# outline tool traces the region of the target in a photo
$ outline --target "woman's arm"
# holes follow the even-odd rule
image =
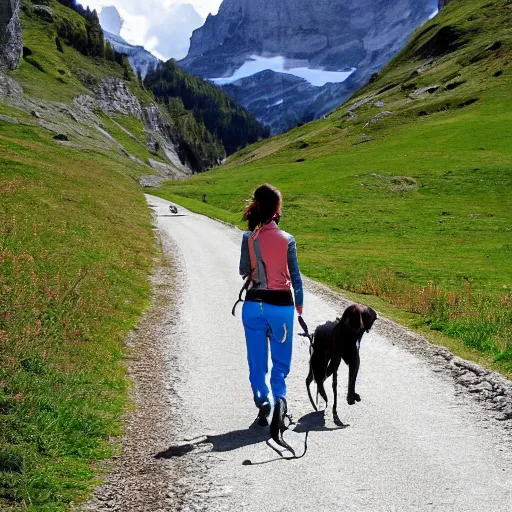
[[[303,303],[303,286],[298,263],[297,257],[296,244],[295,240],[292,236],[288,244],[288,253],[287,257],[288,267],[293,288],[295,297],[295,305],[300,314],[301,314]]]
[[[241,276],[245,276],[250,273],[251,265],[248,244],[248,240],[251,233],[244,233],[241,246],[241,251],[239,268],[239,272]]]

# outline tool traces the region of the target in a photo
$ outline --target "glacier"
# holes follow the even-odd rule
[[[249,59],[230,76],[214,78],[207,79],[220,86],[233,83],[241,79],[249,77],[261,72],[269,70],[277,73],[288,74],[304,79],[312,85],[320,88],[328,83],[343,83],[357,68],[352,68],[342,71],[328,71],[306,67],[289,67],[289,62],[284,56],[264,57],[265,56],[252,55]]]

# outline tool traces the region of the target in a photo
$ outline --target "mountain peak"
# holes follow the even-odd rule
[[[107,31],[116,36],[120,36],[120,32],[124,22],[115,6],[107,6],[102,8],[100,14],[99,18],[100,22],[102,28]]]

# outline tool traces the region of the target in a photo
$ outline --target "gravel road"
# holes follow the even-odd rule
[[[256,415],[248,380],[244,338],[239,309],[234,319],[230,311],[242,283],[237,273],[241,232],[179,207],[179,215],[170,214],[167,201],[147,195],[169,265],[157,264],[153,279],[153,305],[128,339],[130,375],[134,383],[132,399],[137,408],[127,414],[122,454],[110,463],[108,475],[84,510],[93,511],[249,511],[253,512],[340,511],[512,511],[512,382],[462,360],[388,320],[380,318],[371,333],[365,335],[361,347],[361,368],[357,389],[363,401],[351,407],[345,403],[347,367],[340,367],[340,416],[349,428],[336,429],[330,411],[313,413],[303,384],[308,370],[308,345],[304,338],[295,336],[292,371],[288,379],[289,407],[298,425],[284,437],[301,453],[306,431],[310,430],[308,454],[301,460],[280,460],[265,443],[268,431],[247,430]],[[306,280],[304,317],[311,328],[341,314],[348,300],[315,283]],[[192,450],[177,458],[170,446],[186,446]]]

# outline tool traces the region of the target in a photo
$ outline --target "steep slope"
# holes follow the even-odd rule
[[[453,0],[432,20],[416,32],[407,46],[386,68],[348,102],[324,120],[313,122],[237,153],[223,167],[181,184],[169,184],[160,192],[202,212],[238,223],[244,201],[259,182],[270,182],[282,189],[285,198],[283,227],[292,231],[300,242],[301,267],[307,274],[340,288],[381,297],[416,316],[404,317],[462,340],[473,358],[486,357],[493,366],[512,370],[512,339],[510,242],[512,218],[512,150],[510,144],[512,133],[512,4],[507,0]]]
[[[29,3],[22,17],[25,49],[20,68],[12,74],[0,69],[0,493],[0,510],[68,510],[92,485],[97,474],[96,461],[112,454],[111,437],[120,432],[120,416],[125,406],[127,383],[122,362],[125,336],[145,308],[150,294],[147,276],[155,250],[151,223],[138,181],[142,176],[153,172],[148,160],[161,158],[146,146],[148,134],[134,109],[130,115],[114,108],[143,108],[135,96],[143,93],[123,78],[125,70],[120,64],[86,56],[61,41],[62,54],[57,48],[54,22],[62,16],[76,27],[84,27],[85,20],[76,13],[51,1],[45,8],[46,20],[33,13]],[[73,97],[80,96],[96,103],[90,107],[73,104]],[[14,36],[21,44],[23,35],[17,20]]]
[[[287,0],[280,2],[237,0],[224,0],[217,15],[208,17],[204,26],[193,33],[189,54],[179,64],[189,72],[216,81],[220,84],[233,83],[227,90],[262,121],[261,111],[267,108],[266,120],[275,134],[284,126],[290,127],[298,122],[320,117],[344,101],[374,73],[380,70],[403,46],[414,29],[423,23],[437,11],[437,0],[335,0]],[[298,87],[292,89],[280,86],[283,73],[306,77],[317,75]],[[309,103],[310,107],[299,108],[291,118],[277,103],[276,96],[283,103]],[[269,69],[278,75],[263,75],[249,69],[257,67],[258,60],[266,61],[259,72]],[[254,100],[254,88],[259,87],[260,97]],[[348,72],[352,72],[351,81],[344,83]],[[276,58],[284,59],[283,65],[277,65]]]

